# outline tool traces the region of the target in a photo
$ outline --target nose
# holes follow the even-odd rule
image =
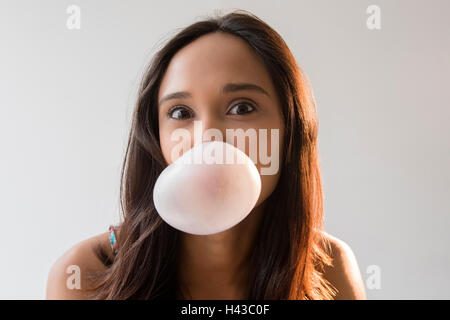
[[[225,141],[225,127],[223,119],[220,115],[213,111],[210,111],[204,114],[203,114],[200,120],[202,125],[203,133],[202,142],[215,140],[216,141]]]

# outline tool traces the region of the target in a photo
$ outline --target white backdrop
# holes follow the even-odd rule
[[[0,160],[1,229],[0,234],[0,299],[44,299],[48,269],[62,253],[81,240],[106,231],[109,224],[119,222],[119,175],[138,85],[145,66],[158,46],[178,29],[220,9],[237,8],[248,10],[260,17],[281,34],[308,75],[316,97],[320,122],[320,149],[325,199],[325,223],[327,231],[348,243],[356,255],[364,280],[371,276],[366,270],[375,264],[381,272],[381,288],[366,289],[370,299],[450,299],[449,252],[450,194],[450,94],[448,88],[450,80],[449,1],[348,1],[283,1],[282,5],[269,1],[183,1],[102,1],[73,0],[34,1],[0,0],[0,141],[2,148]],[[369,15],[365,9],[376,4],[381,10],[381,30],[369,30],[366,24]],[[66,25],[69,5],[77,5],[81,11],[81,29],[69,30]]]

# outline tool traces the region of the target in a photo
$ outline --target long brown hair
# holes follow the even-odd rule
[[[118,253],[104,271],[96,276],[91,297],[95,299],[165,299],[178,297],[177,268],[179,249],[179,231],[166,224],[160,217],[155,209],[152,196],[154,184],[160,173],[167,165],[160,149],[157,107],[157,100],[159,85],[171,59],[177,51],[203,35],[214,32],[224,32],[243,39],[263,60],[281,100],[285,129],[283,156],[279,181],[274,191],[267,199],[264,213],[250,259],[251,266],[249,299],[332,299],[336,292],[323,276],[323,267],[331,264],[326,240],[323,235],[322,192],[317,145],[318,121],[314,98],[307,79],[281,36],[258,17],[244,10],[236,10],[223,16],[209,17],[205,20],[197,22],[181,30],[155,54],[143,77],[134,111],[121,177],[120,199],[123,218],[118,239],[119,248]],[[103,258],[107,255],[100,250],[98,255]]]

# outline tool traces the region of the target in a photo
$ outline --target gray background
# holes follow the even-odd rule
[[[40,299],[45,297],[45,284],[50,266],[66,250],[81,240],[106,231],[109,224],[119,221],[119,174],[139,82],[145,66],[158,46],[178,29],[220,9],[239,8],[248,10],[259,16],[280,33],[309,77],[316,97],[320,120],[320,150],[325,200],[325,225],[328,232],[348,243],[356,255],[364,280],[368,280],[367,267],[375,264],[381,268],[381,290],[366,290],[370,299],[450,299],[449,250],[450,136],[449,124],[450,36],[450,1],[282,1],[189,1],[11,1],[0,1],[0,141],[2,148],[0,163],[1,226],[0,235],[0,299]],[[81,30],[68,30],[66,9],[71,3],[81,7]],[[371,3],[381,7],[381,30],[368,30],[366,9]]]

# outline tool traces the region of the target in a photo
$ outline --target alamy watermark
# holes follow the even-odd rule
[[[366,270],[366,273],[370,275],[369,276],[366,280],[366,285],[367,289],[372,290],[380,290],[381,288],[381,268],[377,265],[369,265]]]
[[[71,290],[76,289],[81,289],[81,271],[79,266],[77,265],[69,265],[66,270],[66,273],[71,275],[66,279],[66,287]]]
[[[366,21],[366,25],[369,30],[380,30],[381,28],[381,10],[379,6],[375,5],[371,5],[367,7],[366,12],[369,15]]]
[[[67,29],[72,30],[76,29],[77,30],[81,29],[81,10],[79,6],[75,5],[71,5],[67,7],[66,12],[69,15],[66,21],[66,25]]]
[[[203,122],[197,119],[194,123],[194,146],[199,143],[213,141],[219,141],[227,143],[234,146],[236,141],[236,147],[245,153],[247,145],[249,150],[248,155],[254,164],[269,165],[269,167],[260,166],[260,171],[261,175],[273,175],[277,173],[279,169],[279,129],[270,129],[270,155],[268,148],[268,129],[258,129],[250,128],[244,131],[243,129],[226,129],[225,140],[221,131],[214,128],[210,128],[203,132]],[[198,164],[202,163],[211,164],[225,164],[244,163],[240,157],[235,158],[233,153],[216,145],[211,145],[204,148],[198,146],[201,155],[195,154],[191,157],[183,158],[183,163],[191,163]],[[182,128],[176,128],[171,135],[171,141],[180,141],[171,149],[171,160],[174,161],[191,148],[191,134],[189,130]]]

